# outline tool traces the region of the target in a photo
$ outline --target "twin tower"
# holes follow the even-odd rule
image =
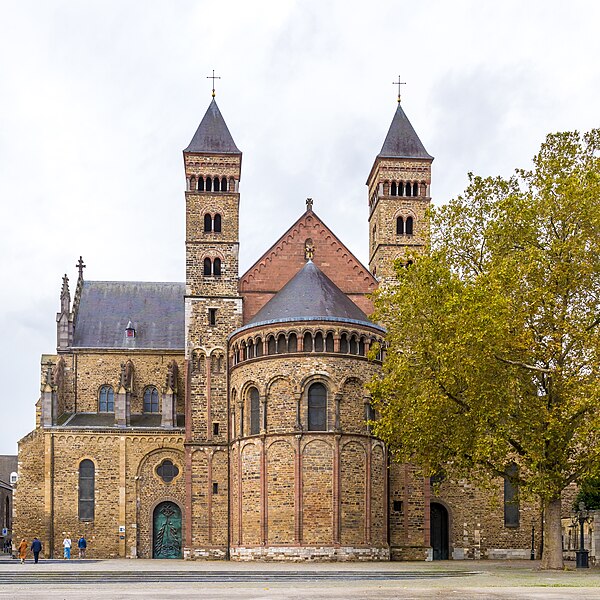
[[[388,559],[392,556],[424,557],[428,542],[424,524],[425,484],[418,482],[400,517],[391,510],[408,489],[408,472],[388,468],[387,448],[371,434],[368,422],[376,417],[364,385],[381,369],[382,352],[373,360],[367,358],[372,345],[382,346],[385,331],[367,318],[373,308],[368,295],[393,274],[395,260],[404,261],[424,247],[428,233],[425,217],[429,205],[432,157],[427,153],[399,103],[386,138],[368,176],[369,228],[369,267],[364,267],[313,211],[309,200],[306,211],[245,274],[239,276],[239,215],[242,154],[236,145],[214,98],[184,154],[186,182],[185,401],[185,445],[186,506],[184,546],[188,557],[288,559]]]

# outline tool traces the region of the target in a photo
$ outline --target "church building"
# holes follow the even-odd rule
[[[431,201],[431,157],[398,103],[390,128],[367,176],[369,264],[363,266],[306,200],[306,209],[243,275],[238,273],[242,156],[213,97],[183,156],[186,217],[186,281],[181,283],[86,280],[81,257],[73,296],[65,274],[60,294],[56,352],[41,356],[41,394],[36,406],[36,428],[19,442],[19,476],[16,499],[15,538],[39,536],[48,555],[60,557],[64,536],[88,538],[88,557],[122,557],[253,560],[362,560],[529,557],[531,527],[536,514],[518,502],[518,493],[501,481],[484,493],[466,482],[436,484],[418,476],[411,466],[394,463],[384,443],[373,435],[369,423],[376,418],[365,384],[380,371],[385,350],[385,330],[369,318],[373,308],[369,295],[393,275],[393,263],[423,249],[427,238],[426,211]]]

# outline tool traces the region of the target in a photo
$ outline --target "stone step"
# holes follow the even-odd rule
[[[450,577],[462,577],[476,574],[475,572],[459,571],[433,571],[429,572],[417,571],[290,571],[171,571],[82,571],[78,569],[71,571],[51,571],[41,570],[34,572],[20,572],[14,569],[9,572],[0,572],[0,585],[55,584],[115,584],[140,582],[149,583],[217,583],[240,582],[281,582],[296,581],[300,582],[323,581],[353,581],[431,579]]]

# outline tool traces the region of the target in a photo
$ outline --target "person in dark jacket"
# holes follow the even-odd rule
[[[79,557],[79,559],[85,559],[87,544],[86,540],[83,534],[81,536],[78,541]]]
[[[36,563],[37,564],[39,559],[39,555],[42,549],[42,545],[40,540],[36,537],[35,536],[31,544],[31,550],[34,556],[34,563]]]

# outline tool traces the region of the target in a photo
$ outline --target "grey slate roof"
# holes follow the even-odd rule
[[[399,103],[384,143],[378,157],[385,158],[415,158],[434,159],[427,152]]]
[[[223,118],[214,98],[213,98],[201,122],[190,143],[184,152],[201,152],[221,154],[241,154],[234,141]]]
[[[185,283],[127,282],[112,282],[84,281],[74,330],[73,347],[88,348],[167,349],[184,350],[184,305]],[[125,330],[130,319],[135,329],[135,338],[125,338]]]
[[[359,322],[373,326],[364,312],[345,295],[312,261],[308,261],[305,265],[283,288],[265,304],[247,324],[244,328],[266,322],[305,320],[337,320]]]

